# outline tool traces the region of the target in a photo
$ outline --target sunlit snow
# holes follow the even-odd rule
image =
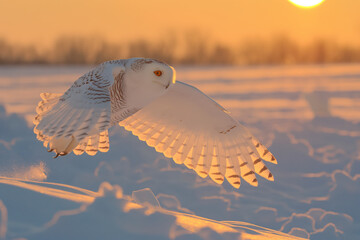
[[[234,190],[228,183],[217,185],[207,178],[203,180],[193,172],[158,153],[119,126],[112,128],[110,132],[110,152],[92,157],[70,155],[54,160],[32,133],[32,118],[41,92],[64,92],[76,78],[88,71],[91,67],[41,66],[0,66],[0,239],[226,239],[292,239],[309,238],[313,240],[346,239],[359,239],[360,232],[360,139],[360,65],[310,65],[305,66],[269,67],[217,67],[177,68],[177,79],[195,86],[229,110],[233,116],[248,127],[275,155],[280,164],[269,166],[275,177],[275,183],[260,179],[261,184],[256,188],[244,183],[239,190]]]

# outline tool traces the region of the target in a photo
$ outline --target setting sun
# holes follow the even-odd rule
[[[322,3],[325,0],[289,0],[289,1],[297,6],[301,7],[308,8],[314,7]]]

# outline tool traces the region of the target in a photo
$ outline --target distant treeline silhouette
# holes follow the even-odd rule
[[[212,40],[207,35],[194,31],[177,37],[169,34],[160,41],[156,42],[144,39],[136,40],[121,44],[115,44],[104,40],[99,37],[86,37],[64,36],[57,39],[50,49],[41,49],[37,46],[32,45],[22,46],[12,44],[5,39],[0,37],[0,64],[96,64],[108,60],[142,56],[159,59],[171,64],[184,65],[242,65],[275,64],[349,63],[356,62],[360,62],[360,46],[352,46],[342,45],[327,39],[321,40],[317,40],[305,46],[301,45],[287,36],[278,36],[270,40],[258,39],[248,39],[237,46],[226,45]]]

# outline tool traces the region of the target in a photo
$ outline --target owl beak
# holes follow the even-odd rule
[[[173,75],[172,76],[172,83],[175,84],[176,82],[176,72],[174,68],[170,66],[170,67],[172,70]],[[170,83],[169,84],[170,86]]]

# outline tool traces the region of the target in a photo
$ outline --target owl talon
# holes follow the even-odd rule
[[[55,150],[53,149],[50,149],[46,151],[50,152],[53,152]]]
[[[60,157],[60,153],[55,153],[57,154],[53,157],[54,159],[58,157],[59,155]]]

